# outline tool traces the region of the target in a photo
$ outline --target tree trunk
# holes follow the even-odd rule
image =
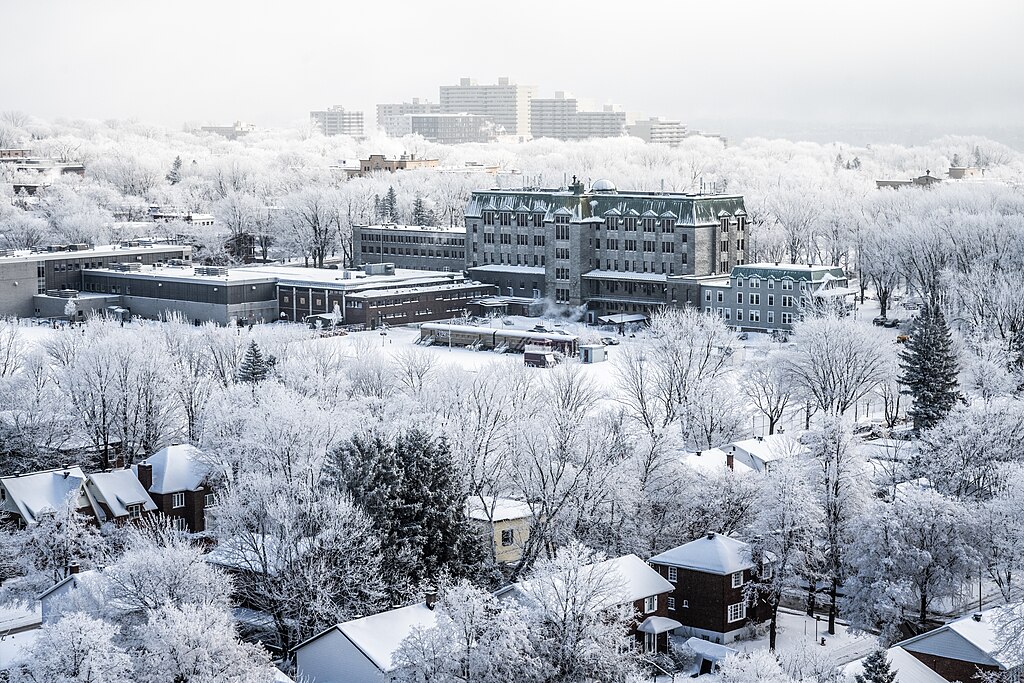
[[[816,582],[808,581],[807,611],[807,615],[813,617],[816,609]]]
[[[774,652],[776,648],[777,630],[777,616],[779,605],[779,599],[773,599],[770,605],[771,615],[769,629],[769,651]]]
[[[834,636],[836,633],[835,623],[837,614],[837,602],[838,580],[834,578],[831,580],[830,591],[830,600],[828,620],[828,633]]]
[[[927,618],[927,593],[926,589],[921,589],[920,605],[919,622],[922,627],[926,626]]]

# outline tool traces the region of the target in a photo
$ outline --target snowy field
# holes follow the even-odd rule
[[[777,651],[782,656],[817,658],[824,656],[830,664],[839,666],[863,657],[878,645],[875,635],[850,633],[845,625],[837,624],[835,636],[827,634],[828,621],[824,617],[818,622],[804,613],[780,608],[778,616]],[[755,650],[768,648],[767,624],[765,626],[765,634],[757,639],[735,642],[728,646],[743,652],[750,652]],[[825,646],[821,645],[821,638],[825,638]]]

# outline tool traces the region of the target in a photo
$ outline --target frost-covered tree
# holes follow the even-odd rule
[[[893,670],[887,657],[887,652],[883,649],[876,649],[863,659],[863,672],[855,675],[855,679],[856,683],[894,683],[897,675],[897,671]]]
[[[136,680],[129,655],[115,641],[118,635],[117,628],[82,613],[75,613],[53,623],[43,625],[38,636],[9,670],[11,683],[130,683]]]
[[[773,653],[763,649],[729,657],[722,662],[718,674],[719,679],[725,683],[792,683],[793,679],[786,673]]]
[[[175,185],[182,181],[182,168],[183,164],[180,155],[175,157],[170,169],[165,178],[171,185]]]
[[[251,340],[248,346],[236,373],[236,380],[243,383],[254,384],[264,381],[269,376],[270,368],[268,361],[264,358],[263,354],[255,340]]]
[[[774,355],[770,355],[761,362],[750,363],[740,385],[742,393],[768,422],[768,434],[774,434],[793,399],[793,392],[776,362]]]
[[[913,403],[908,413],[916,428],[921,430],[930,428],[950,412],[961,399],[958,389],[958,362],[952,342],[952,337],[942,312],[937,306],[926,306],[914,322],[909,340],[901,354],[901,382],[906,388],[905,392],[913,398]]]

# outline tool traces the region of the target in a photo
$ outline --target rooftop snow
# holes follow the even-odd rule
[[[394,669],[393,656],[403,640],[411,634],[414,629],[429,629],[435,627],[437,616],[435,611],[427,608],[425,603],[420,603],[337,624],[336,628],[344,634],[381,672],[388,672]]]
[[[666,282],[666,274],[629,272],[623,271],[599,270],[593,270],[581,275],[586,279],[619,280],[633,280],[662,283]]]
[[[688,452],[683,454],[682,459],[685,465],[698,472],[708,475],[717,473],[728,469],[728,457],[726,452],[718,447],[713,449],[696,452]],[[747,465],[734,459],[733,470],[737,475],[747,474],[754,471]]]
[[[466,502],[467,516],[474,520],[495,522],[528,518],[532,516],[532,512],[527,502],[505,498],[470,496]]]
[[[58,469],[28,474],[0,478],[0,484],[7,490],[7,499],[14,504],[25,523],[30,525],[35,524],[37,516],[47,510],[58,510],[70,497],[79,495],[86,476],[79,466],[63,469]]]
[[[545,275],[546,271],[546,267],[516,266],[497,264],[488,264],[469,268],[470,271],[479,271],[531,275]]]
[[[456,233],[465,233],[466,229],[464,225],[442,226],[399,225],[397,224],[374,224],[376,225],[357,226],[361,230],[410,231],[435,232]]]
[[[897,644],[901,648],[910,652],[943,657],[979,664],[1011,669],[1023,663],[1024,659],[1021,654],[1002,650],[996,641],[997,631],[997,619],[1005,608],[992,608],[981,613],[981,619],[976,622],[973,616],[964,617],[933,630]]]
[[[195,490],[201,486],[209,470],[208,465],[202,462],[200,449],[188,444],[166,446],[140,463],[152,464],[152,480],[151,493],[160,494]],[[137,465],[132,469],[137,473]]]
[[[719,534],[714,533],[712,537],[705,536],[650,558],[650,562],[668,565],[722,575],[727,575],[753,567],[753,563],[750,559],[749,545],[741,541]]]
[[[608,578],[607,594],[593,607],[601,609],[617,605],[630,604],[639,600],[673,590],[673,585],[645,562],[635,555],[630,554],[582,567],[580,571],[586,571],[593,577]],[[522,581],[498,593],[502,596],[512,594],[529,600],[542,599],[550,591],[559,592],[564,581],[561,574]]]
[[[115,517],[122,517],[128,515],[127,505],[141,504],[144,511],[156,511],[157,507],[132,470],[128,469],[122,469],[108,472],[90,474],[88,484],[99,502],[105,503],[111,514]]]
[[[740,450],[763,462],[769,462],[806,452],[807,448],[796,439],[786,434],[773,434],[758,438],[753,438],[735,442],[731,445]]]
[[[944,678],[901,647],[895,646],[886,651],[887,658],[890,663],[892,670],[896,672],[895,683],[949,683]],[[854,682],[856,675],[863,673],[863,658],[842,667],[848,681]]]
[[[34,252],[30,250],[19,250],[9,256],[0,256],[0,262],[20,260],[32,261],[70,259],[127,255],[133,256],[145,253],[172,251],[190,250],[189,246],[162,244],[154,244],[149,246],[125,247],[118,245],[98,245],[88,249],[76,251]]]

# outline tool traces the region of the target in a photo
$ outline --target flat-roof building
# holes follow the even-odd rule
[[[394,172],[402,170],[411,170],[437,167],[439,159],[417,158],[415,154],[403,154],[396,159],[388,159],[382,154],[371,154],[368,159],[360,160],[358,169],[345,169],[349,178],[360,177],[377,172]]]
[[[364,115],[362,111],[356,111],[346,110],[342,105],[336,105],[325,110],[310,111],[310,120],[315,125],[326,135],[330,136],[339,135],[346,135],[361,139],[364,135]]]
[[[440,102],[441,112],[447,114],[465,113],[479,115],[492,122],[504,134],[525,137],[530,135],[530,99],[535,95],[536,87],[515,84],[507,77],[501,77],[495,85],[480,85],[474,79],[462,78],[458,85],[440,85]]]
[[[394,135],[419,135],[431,142],[442,144],[454,144],[483,143],[495,140],[498,132],[496,126],[491,119],[481,114],[463,113],[425,114],[409,114],[397,118],[393,127]]]
[[[391,262],[397,267],[422,270],[460,272],[465,268],[466,231],[464,226],[414,226],[385,224],[353,227],[353,251],[357,265],[368,263]]]
[[[414,98],[410,102],[377,104],[377,124],[388,136],[399,136],[404,135],[401,131],[402,125],[401,118],[410,114],[442,114],[440,104]]]
[[[648,143],[655,144],[664,144],[672,146],[680,144],[688,135],[687,127],[679,121],[667,120],[655,117],[644,120],[638,120],[627,127],[628,134],[641,139]]]
[[[533,98],[530,104],[531,110],[530,128],[533,138],[551,138],[565,140],[579,140],[592,138],[619,137],[625,134],[626,122],[626,114],[609,105],[595,111],[580,110],[578,100],[558,90],[553,98]]]

